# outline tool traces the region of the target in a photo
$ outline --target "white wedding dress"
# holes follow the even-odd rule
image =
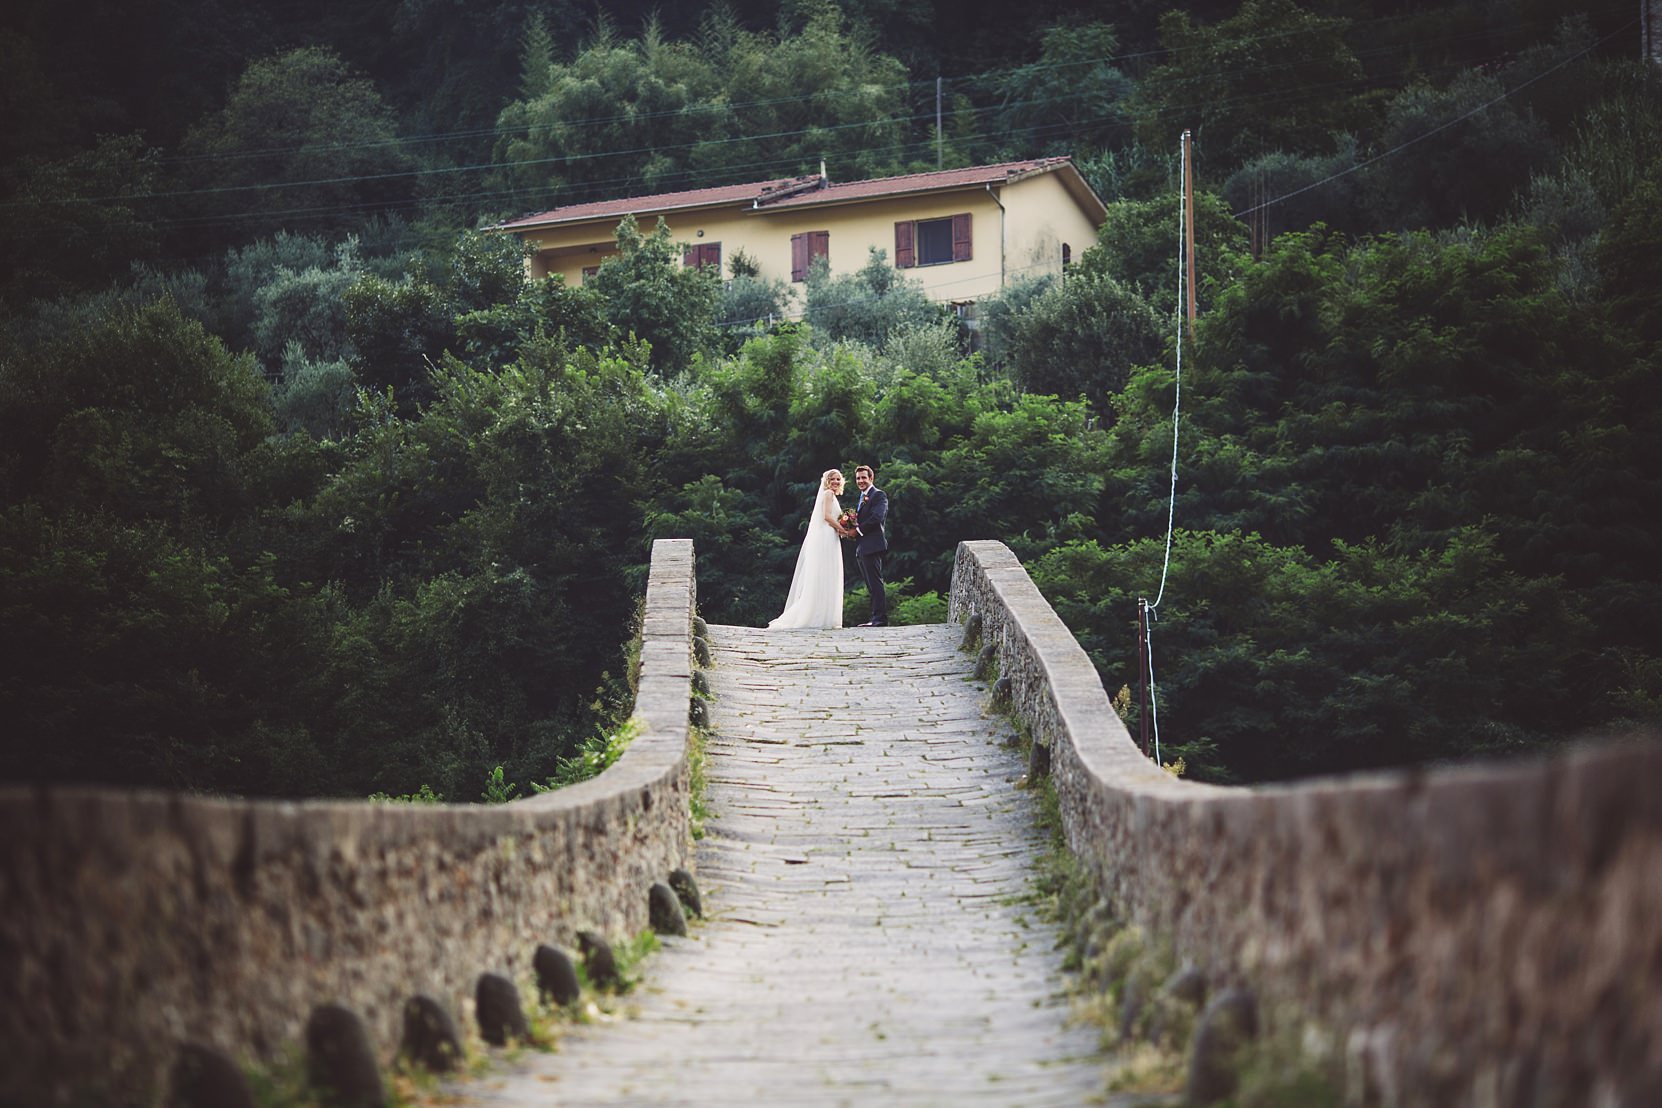
[[[842,628],[843,606],[843,561],[839,535],[827,520],[836,517],[840,510],[835,494],[828,489],[820,488],[799,554],[783,612],[767,626],[771,629],[811,628],[820,629]]]

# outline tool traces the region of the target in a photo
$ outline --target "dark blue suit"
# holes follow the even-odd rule
[[[857,509],[856,525],[859,532],[855,547],[856,560],[871,598],[871,623],[880,625],[887,624],[888,610],[883,575],[883,559],[888,547],[885,522],[889,500],[884,492],[872,485],[863,495]]]

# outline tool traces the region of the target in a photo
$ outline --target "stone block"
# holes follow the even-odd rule
[[[476,1014],[481,1036],[486,1042],[494,1046],[505,1046],[509,1039],[524,1041],[528,1036],[528,1025],[523,1012],[517,987],[507,977],[493,973],[480,974],[476,987]]]
[[[543,996],[561,1006],[569,1006],[580,998],[580,986],[574,962],[570,954],[560,948],[544,944],[537,947],[533,959],[533,967],[537,977],[539,990]]]

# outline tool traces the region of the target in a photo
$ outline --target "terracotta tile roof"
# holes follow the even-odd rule
[[[691,208],[742,204],[749,205],[762,193],[784,189],[793,184],[817,181],[817,177],[787,178],[569,205],[515,219],[499,225],[503,230],[561,222],[578,222],[592,219]]]
[[[821,189],[788,197],[766,206],[787,207],[830,203],[970,186],[1004,183],[1037,173],[1050,171],[1071,163],[1067,157],[1055,157],[906,175],[853,182],[829,184]]]
[[[822,183],[817,175],[779,179],[570,205],[500,223],[499,229],[512,230],[592,220],[696,208],[732,206],[777,208],[800,207],[971,186],[1006,183],[1039,173],[1049,172],[1072,163],[1068,157],[1053,157],[914,174],[843,183]]]

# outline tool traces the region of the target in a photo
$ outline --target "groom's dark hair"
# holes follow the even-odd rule
[[[862,471],[866,472],[874,481],[875,475],[874,468],[868,465],[862,464],[856,467],[854,471],[856,475]]]

